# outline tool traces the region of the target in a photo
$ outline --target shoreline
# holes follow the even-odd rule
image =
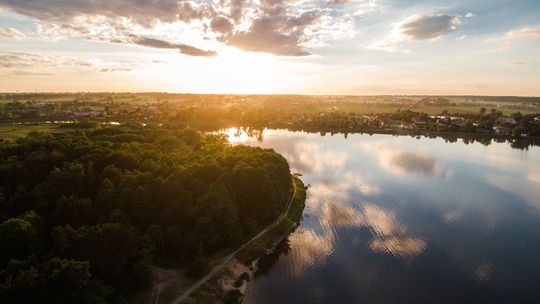
[[[305,196],[307,188],[297,175],[293,174],[293,179],[296,185],[297,192],[293,199],[290,209],[278,225],[256,240],[237,254],[225,264],[225,267],[210,280],[204,284],[197,290],[193,292],[192,296],[186,299],[185,303],[219,303],[240,304],[243,300],[249,284],[255,279],[255,275],[258,269],[258,261],[263,258],[273,253],[281,242],[287,238],[290,233],[294,232],[300,223],[305,205]]]

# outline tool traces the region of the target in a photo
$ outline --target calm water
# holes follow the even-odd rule
[[[301,226],[276,248],[275,252],[261,260],[256,278],[247,290],[246,303],[540,303],[540,149],[536,146],[527,151],[513,149],[506,143],[494,143],[487,147],[480,144],[446,143],[441,139],[420,139],[382,135],[350,135],[347,139],[342,135],[326,136],[296,132],[265,130],[262,142],[242,134],[230,135],[231,141],[275,149],[287,158],[293,170],[302,174],[304,182],[309,185],[307,204]]]
[[[307,204],[301,226],[271,254],[260,261],[260,270],[247,291],[245,303],[522,303],[540,303],[540,149],[536,146],[527,151],[513,149],[506,143],[494,143],[487,147],[480,144],[446,143],[441,139],[420,139],[382,135],[323,136],[298,132],[266,130],[261,142],[242,133],[229,136],[232,142],[272,148],[286,157],[294,171],[302,173],[304,182],[309,185]]]

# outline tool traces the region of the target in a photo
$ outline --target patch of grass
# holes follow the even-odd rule
[[[24,137],[28,135],[33,132],[52,133],[58,133],[72,131],[67,128],[64,129],[58,128],[58,125],[52,124],[45,124],[33,123],[31,124],[8,124],[0,125],[0,140],[15,140],[18,138]]]

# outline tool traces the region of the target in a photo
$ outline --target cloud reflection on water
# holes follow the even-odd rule
[[[295,233],[291,234],[289,238],[294,247],[292,249],[292,255],[296,263],[291,263],[288,268],[288,271],[290,275],[298,277],[302,276],[306,269],[313,266],[325,264],[325,258],[333,252],[332,240],[311,230],[300,229]]]
[[[323,207],[319,217],[321,225],[327,234],[332,234],[329,236],[332,240],[337,228],[344,227],[351,227],[358,228],[367,227],[372,231],[373,237],[370,241],[369,245],[371,249],[376,252],[385,253],[404,259],[412,258],[422,253],[426,247],[426,242],[420,238],[412,236],[407,226],[398,221],[393,213],[372,203],[363,203],[358,210],[350,206],[331,203],[327,203]]]
[[[394,145],[390,145],[387,141],[378,141],[376,142],[363,142],[358,145],[363,151],[369,152],[377,156],[380,162],[381,167],[388,169],[398,175],[417,173],[429,175],[438,175],[442,173],[443,167],[441,163],[425,154],[418,152],[406,151],[402,151]]]
[[[495,174],[486,174],[486,181],[495,187],[505,191],[510,192],[516,195],[524,198],[528,205],[537,209],[540,210],[540,176],[533,174],[529,174],[527,178],[529,183],[523,183],[522,179],[517,179],[511,176]]]

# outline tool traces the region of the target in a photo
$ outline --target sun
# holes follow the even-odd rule
[[[211,57],[191,57],[175,54],[164,54],[160,61],[167,62],[154,71],[154,76],[146,80],[153,82],[156,86],[163,87],[170,91],[186,91],[197,93],[217,94],[221,93],[230,94],[257,94],[280,93],[290,84],[287,78],[286,65],[280,61],[278,57],[270,54],[245,52],[232,47],[223,47],[218,52],[219,56]]]
[[[259,93],[270,92],[275,93],[279,86],[278,67],[277,60],[274,55],[255,53],[251,53],[238,50],[234,48],[226,48],[219,55],[214,58],[209,75],[207,91],[213,91],[212,93],[224,92],[233,93]]]

